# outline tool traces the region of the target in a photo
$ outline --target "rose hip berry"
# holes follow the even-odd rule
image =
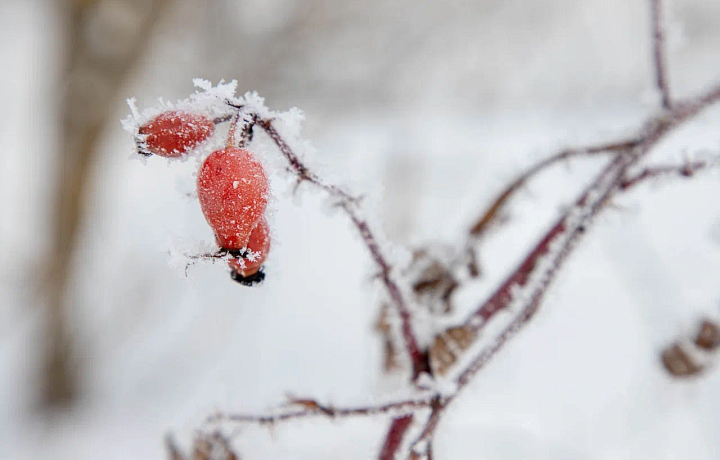
[[[178,110],[163,112],[140,127],[138,133],[142,136],[138,141],[138,152],[147,155],[154,154],[164,157],[179,157],[188,152],[207,139],[215,132],[215,126],[212,120],[203,114]]]
[[[270,248],[270,236],[266,219],[262,218],[250,235],[246,248],[248,252],[242,259],[242,265],[239,259],[232,259],[228,263],[232,271],[244,278],[248,278],[256,274],[266,259]]]
[[[268,182],[262,165],[253,154],[244,149],[230,147],[214,151],[208,156],[198,173],[197,190],[202,211],[208,223],[215,233],[218,244],[225,249],[240,249],[246,246],[251,233],[264,214],[267,206]]]

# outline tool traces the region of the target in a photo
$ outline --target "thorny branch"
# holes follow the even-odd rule
[[[674,165],[658,165],[632,171],[664,137],[696,116],[704,109],[720,100],[720,84],[696,97],[680,101],[672,101],[666,73],[665,46],[661,0],[649,0],[651,8],[655,82],[662,96],[662,112],[649,118],[635,136],[604,144],[561,151],[529,168],[503,190],[469,229],[467,247],[470,252],[514,195],[525,183],[550,166],[566,159],[582,156],[603,154],[610,158],[607,164],[586,187],[574,203],[545,234],[500,287],[459,325],[447,329],[436,337],[427,353],[419,349],[413,330],[411,313],[401,291],[392,276],[392,271],[365,219],[361,218],[356,199],[335,186],[326,184],[303,164],[269,119],[253,118],[248,133],[256,123],[268,134],[288,161],[299,182],[308,181],[339,199],[338,203],[360,233],[374,260],[381,270],[381,279],[402,320],[402,336],[413,363],[414,379],[424,371],[437,378],[444,374],[455,386],[455,391],[442,393],[433,390],[421,397],[379,406],[343,409],[322,405],[313,399],[291,400],[291,409],[268,415],[215,415],[212,420],[231,420],[244,423],[265,424],[316,416],[335,418],[379,414],[388,414],[393,416],[379,456],[380,460],[391,460],[401,456],[411,460],[432,459],[432,440],[444,412],[494,356],[533,318],[554,278],[595,219],[616,196],[647,180],[668,176],[692,177],[696,172],[720,165],[720,158]],[[479,333],[498,312],[509,309],[515,313],[504,329],[484,346],[478,339]],[[412,440],[405,439],[413,426],[427,409],[422,426]]]

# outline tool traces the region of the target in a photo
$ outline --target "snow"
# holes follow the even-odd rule
[[[217,266],[197,265],[184,276],[183,252],[212,252],[214,239],[192,194],[196,170],[206,151],[183,163],[153,157],[144,163],[127,160],[125,152],[134,150],[130,135],[113,125],[102,140],[91,197],[74,266],[72,318],[83,364],[83,398],[72,411],[40,416],[31,405],[40,328],[34,297],[42,271],[47,191],[56,167],[52,118],[35,107],[55,104],[40,69],[51,68],[54,42],[38,32],[51,22],[33,2],[18,1],[1,18],[4,49],[15,70],[0,90],[8,106],[0,130],[3,139],[0,303],[0,459],[163,459],[162,435],[171,430],[185,447],[205,418],[218,410],[259,413],[285,404],[287,392],[340,406],[355,406],[407,396],[399,381],[380,375],[381,345],[372,328],[382,293],[369,278],[376,272],[356,232],[325,196],[304,183],[297,194],[276,147],[260,132],[252,145],[272,178],[272,246],[265,285],[250,289],[239,287]],[[710,172],[689,181],[679,178],[641,185],[612,204],[587,234],[550,289],[536,318],[469,385],[441,422],[434,443],[436,458],[537,459],[720,458],[720,443],[714,429],[720,421],[720,376],[715,365],[701,380],[671,381],[658,364],[661,347],[690,333],[700,316],[718,314],[717,274],[720,270],[720,244],[710,236],[720,228],[720,181]],[[383,245],[455,241],[481,209],[524,166],[560,148],[629,133],[647,113],[647,107],[594,104],[547,113],[544,94],[531,108],[502,110],[483,106],[470,112],[455,111],[452,102],[422,108],[439,95],[406,90],[389,97],[416,97],[425,101],[411,110],[371,107],[361,112],[341,109],[308,110],[301,130],[302,113],[285,108],[303,102],[268,96],[282,134],[310,140],[298,149],[302,158],[329,181],[369,196],[362,206],[388,236]],[[508,211],[509,221],[491,232],[480,248],[483,278],[457,292],[458,310],[443,323],[462,319],[496,288],[536,240],[605,160],[585,159],[555,166],[524,189]],[[372,458],[380,447],[388,416],[340,421],[317,419],[264,428],[244,428],[232,437],[244,459]],[[552,65],[537,67],[545,59],[579,69],[571,85],[588,85],[584,75],[597,75],[598,67],[579,66],[575,46],[556,26],[545,43],[534,40],[532,78],[556,82],[546,98],[562,94],[564,67],[555,75]],[[647,162],[661,164],[717,149],[718,109],[713,109],[664,142]],[[166,68],[148,59],[122,95],[136,94],[142,108],[159,95],[174,100],[191,92],[190,74],[168,80]],[[239,84],[196,80],[197,92],[182,103],[212,111],[220,99],[256,87],[239,77]],[[628,34],[645,34],[634,22],[646,12],[636,5],[623,39],[607,32],[609,18],[626,6],[623,1],[602,9],[596,27],[621,44]],[[684,66],[707,61],[705,71],[685,78],[692,89],[716,76],[704,45],[678,58]],[[625,53],[608,71],[632,81],[619,92],[638,93],[634,78],[646,82],[645,62],[625,75]],[[531,88],[517,75],[497,94],[527,99]],[[416,56],[398,80],[422,85],[409,77],[428,65]],[[487,339],[511,316],[504,312],[481,332]],[[390,257],[400,267],[408,263],[409,252],[399,246]],[[130,132],[149,113],[131,109]],[[266,102],[253,92],[241,99],[264,110]],[[451,381],[433,382],[446,395],[457,391]],[[570,11],[574,18],[594,11],[589,3]],[[442,39],[443,52],[466,60],[467,50],[449,50]],[[13,50],[22,37],[30,40],[31,52]],[[127,116],[127,105],[116,103],[115,119]],[[418,167],[389,170],[389,161]],[[192,30],[177,28],[177,35],[193,40]],[[176,39],[161,48],[172,58]],[[611,47],[601,53],[607,60],[619,52]],[[555,45],[571,54],[547,54]],[[472,25],[477,34],[497,32]],[[184,44],[176,55],[193,55]],[[156,111],[171,105],[164,100],[155,104]],[[430,76],[444,76],[440,63]],[[323,73],[338,66],[327,60]],[[699,32],[689,27],[687,41]],[[515,15],[521,3],[507,7]],[[225,68],[222,76],[237,76]]]

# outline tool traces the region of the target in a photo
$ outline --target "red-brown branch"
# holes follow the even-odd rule
[[[273,141],[289,163],[290,168],[297,177],[300,182],[307,181],[324,190],[331,195],[348,202],[357,202],[359,199],[350,195],[338,186],[324,183],[319,177],[308,169],[300,160],[289,145],[279,133],[273,125],[272,120],[266,119],[258,119],[257,123],[268,135]]]
[[[397,452],[402,444],[406,433],[412,424],[414,416],[411,414],[410,414],[394,419],[389,429],[379,456],[379,460],[394,460]]]
[[[265,130],[287,160],[291,169],[297,176],[300,182],[307,181],[324,190],[330,195],[339,199],[339,205],[348,216],[358,231],[374,262],[380,269],[380,278],[401,320],[401,335],[413,369],[412,375],[413,381],[423,372],[428,371],[427,360],[419,347],[412,323],[412,316],[402,291],[392,275],[392,267],[388,260],[383,254],[378,240],[372,231],[366,219],[361,217],[357,206],[359,200],[335,185],[326,184],[303,164],[289,145],[278,132],[272,124],[272,120],[258,119],[257,124]]]

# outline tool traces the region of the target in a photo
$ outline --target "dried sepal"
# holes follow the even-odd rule
[[[710,351],[717,349],[720,344],[720,327],[715,322],[705,319],[701,324],[694,342],[699,348]]]
[[[193,446],[193,460],[239,460],[239,456],[234,452],[229,441],[221,432],[216,430],[211,433],[205,433],[201,432],[197,434]]]
[[[234,451],[228,438],[219,431],[216,430],[210,433],[202,432],[197,433],[193,442],[192,448],[191,457],[187,457],[180,449],[170,435],[166,436],[165,442],[169,460],[240,460],[240,457]]]
[[[687,377],[694,376],[700,373],[705,367],[701,364],[697,363],[693,357],[678,343],[674,343],[662,351],[661,359],[664,367],[670,374],[676,377]]]
[[[477,332],[466,325],[450,328],[436,336],[429,350],[429,360],[431,369],[434,375],[444,375],[447,371],[457,360],[462,351],[470,347],[475,340]]]
[[[432,254],[427,250],[416,250],[413,255],[413,260],[406,274],[412,281],[412,288],[418,302],[427,307],[430,312],[436,314],[446,314],[453,312],[452,295],[459,286],[459,283],[453,274],[448,265],[442,262],[442,257]]]
[[[379,314],[375,324],[375,330],[382,336],[383,346],[383,369],[386,373],[390,373],[400,368],[397,348],[391,336],[392,332],[389,320],[389,310],[390,306],[386,303],[382,303]]]

